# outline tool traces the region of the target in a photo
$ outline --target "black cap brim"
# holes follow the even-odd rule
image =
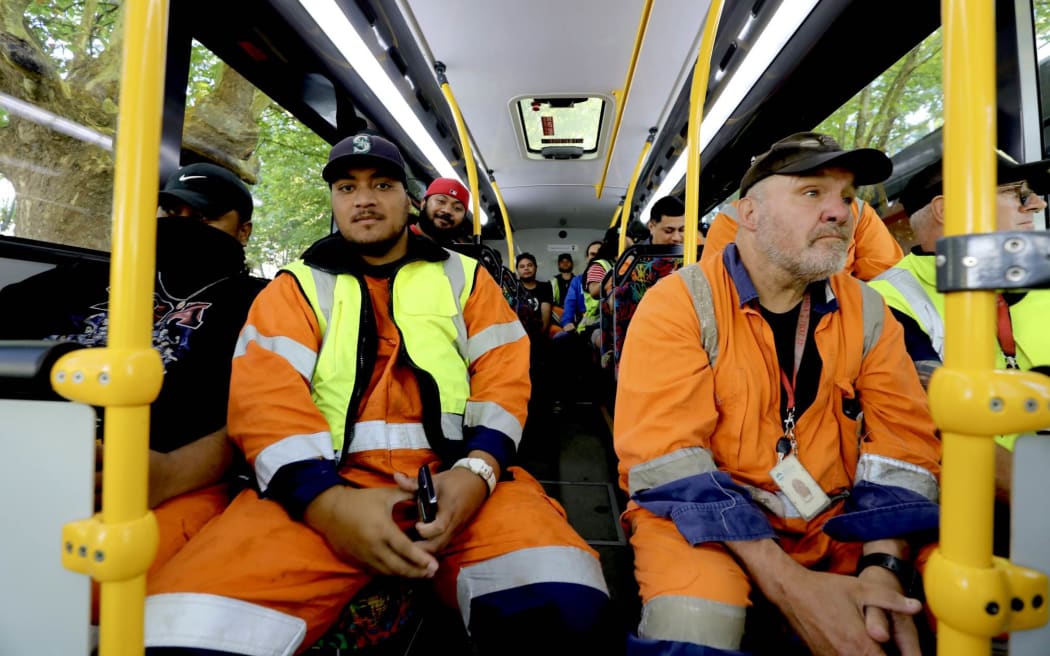
[[[206,195],[185,189],[170,190],[160,191],[158,195],[159,204],[163,206],[165,200],[169,200],[185,204],[198,212],[206,218],[213,219],[233,209],[232,207],[223,209],[212,203]]]
[[[1010,165],[999,159],[998,164],[997,177],[998,185],[1005,185],[1017,182],[1026,181],[1035,193],[1042,195],[1050,194],[1050,160],[1043,160],[1017,165]]]
[[[322,172],[322,177],[327,183],[332,184],[343,175],[352,169],[371,168],[381,171],[400,181],[407,188],[407,175],[404,169],[386,158],[367,154],[349,154],[337,158],[327,163]]]
[[[845,152],[814,153],[775,171],[775,175],[797,175],[828,168],[841,168],[854,173],[854,186],[875,184],[885,180],[891,175],[893,168],[892,160],[881,151],[876,149],[864,148]]]

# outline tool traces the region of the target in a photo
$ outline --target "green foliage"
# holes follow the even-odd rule
[[[871,147],[880,149],[891,155],[943,125],[942,44],[941,30],[938,29],[814,129],[832,135],[846,148]]]
[[[1050,0],[1034,0],[1033,4],[1034,6],[1035,32],[1037,48],[1047,45],[1050,41]]]
[[[25,10],[25,24],[50,58],[60,77],[65,78],[73,71],[88,64],[106,49],[119,23],[121,4],[120,0],[98,0],[92,3],[81,0],[46,0],[29,2]],[[85,15],[86,7],[92,10],[89,15]]]
[[[257,203],[253,221],[254,229],[247,249],[249,261],[259,268],[264,264],[278,267],[298,257],[310,244],[329,233],[331,219],[329,190],[321,175],[330,146],[279,106],[271,104],[262,114],[260,120],[260,138],[257,152],[260,163],[259,183],[252,191]]]
[[[216,55],[194,40],[191,54],[186,103],[188,107],[192,107],[214,90],[225,64]]]

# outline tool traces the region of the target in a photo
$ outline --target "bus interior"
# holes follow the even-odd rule
[[[321,171],[330,145],[364,129],[393,140],[405,156],[416,201],[435,177],[476,180],[474,248],[514,304],[516,255],[532,253],[542,282],[556,275],[558,255],[569,253],[579,275],[587,246],[614,225],[644,224],[656,199],[685,194],[691,82],[711,2],[691,0],[533,0],[529,3],[461,0],[169,0],[167,25],[159,180],[191,161],[208,161],[230,168],[249,184],[255,198],[255,231],[247,251],[256,274],[267,278],[333,228]],[[915,242],[897,199],[907,180],[940,153],[943,116],[941,3],[930,0],[729,0],[718,19],[699,134],[698,225],[701,235],[720,208],[734,199],[751,158],[787,134],[815,130],[834,135],[845,147],[880,147],[894,160],[893,175],[881,185],[860,189],[906,252]],[[112,244],[111,224],[122,21],[125,2],[5,2],[0,84],[0,288],[66,261],[107,262]],[[91,473],[90,441],[63,445],[57,435],[75,424],[94,434],[80,404],[64,403],[44,421],[14,418],[25,398],[51,398],[45,369],[54,358],[34,362],[33,392],[17,352],[0,344],[4,444],[21,443],[4,465],[0,494],[23,503],[11,519],[44,536],[0,561],[0,578],[11,583],[0,597],[0,653],[91,653],[86,619],[87,577],[60,568],[58,528],[93,511],[84,492]],[[618,486],[612,439],[618,347],[614,340],[589,368],[568,372],[547,361],[547,375],[570,378],[575,395],[561,403],[535,392],[518,459],[564,507],[573,526],[598,552],[623,631],[636,626],[640,609],[629,544],[619,519],[627,500]],[[997,143],[1021,162],[1050,156],[1050,1],[996,1]],[[426,606],[392,641],[367,648],[318,644],[310,653],[424,654],[438,647],[448,653],[469,653],[467,637],[454,616]],[[1047,571],[1048,520],[1030,515],[1048,489],[1034,468],[1020,489],[1031,504],[1013,508],[1014,557]],[[58,463],[44,481],[68,492],[68,500],[38,507],[25,498],[31,460],[43,456]],[[998,653],[1046,654],[1050,633],[1043,627],[994,643]],[[682,259],[682,251],[637,247],[622,256]],[[52,609],[56,595],[72,598],[69,609]],[[24,443],[25,421],[31,424],[36,443]],[[460,115],[469,140],[465,149],[456,115]],[[621,272],[635,263],[621,258]]]

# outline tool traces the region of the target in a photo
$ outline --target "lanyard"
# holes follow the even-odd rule
[[[1016,357],[1016,346],[1012,331],[1012,324],[1008,305],[1005,300],[1002,294],[999,294],[996,301],[997,305],[997,336],[1000,347],[1005,357],[1007,369],[1019,369]]]
[[[810,320],[810,309],[811,303],[809,295],[805,294],[802,301],[797,322],[794,346],[793,372],[790,380],[782,367],[780,371],[781,381],[787,397],[787,408],[786,415],[783,421],[784,431],[784,436],[778,440],[776,447],[779,462],[789,453],[798,454],[798,445],[794,430],[795,426],[796,401],[795,394],[798,373],[804,353],[807,339]]]

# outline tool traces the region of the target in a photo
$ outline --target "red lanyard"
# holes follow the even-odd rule
[[[797,442],[794,431],[795,423],[796,403],[795,394],[798,373],[804,353],[808,334],[808,328],[810,321],[810,313],[811,303],[809,295],[805,294],[802,301],[797,322],[794,345],[793,376],[789,379],[783,368],[780,369],[781,381],[787,397],[787,409],[786,416],[783,421],[785,436],[789,439],[792,453],[798,453]]]
[[[1012,369],[1019,369],[1016,359],[1016,346],[1012,331],[1012,324],[1008,305],[1001,293],[997,297],[997,336],[1000,347],[1005,357],[1007,368]]]

